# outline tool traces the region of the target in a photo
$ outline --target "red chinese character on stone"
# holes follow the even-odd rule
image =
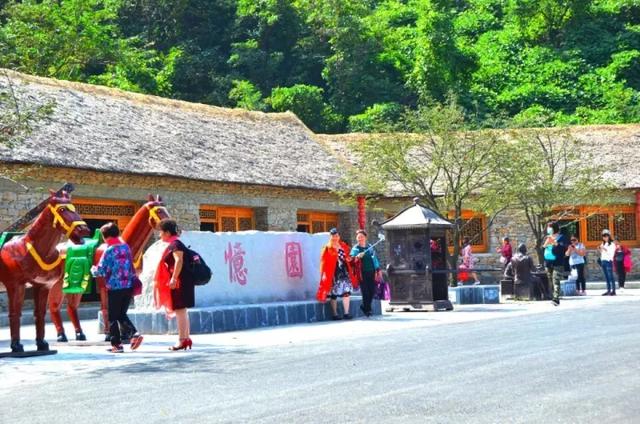
[[[287,242],[285,248],[286,265],[287,275],[290,278],[296,278],[294,277],[303,278],[302,258],[302,251],[300,243],[296,242]]]
[[[240,241],[232,245],[230,241],[224,255],[225,263],[228,263],[229,267],[229,276],[231,283],[236,282],[242,285],[247,285],[247,275],[248,271],[246,267],[244,267],[244,256],[246,252],[242,249]]]

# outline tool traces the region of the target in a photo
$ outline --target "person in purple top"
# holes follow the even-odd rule
[[[115,223],[108,223],[101,227],[100,230],[108,246],[97,266],[93,266],[91,270],[94,277],[98,276],[105,277],[105,285],[108,291],[108,313],[110,329],[112,352],[117,353],[123,353],[120,326],[127,329],[134,335],[131,339],[131,347],[133,351],[141,345],[143,337],[137,331],[127,315],[128,308],[132,298],[133,282],[136,277],[132,256],[129,246],[120,239],[120,231]]]

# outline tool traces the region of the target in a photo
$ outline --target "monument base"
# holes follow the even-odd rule
[[[471,285],[473,286],[465,285],[467,286],[449,287],[449,298],[453,303],[462,305],[467,304],[496,304],[500,302],[500,285]]]
[[[308,301],[278,302],[259,304],[237,305],[225,305],[193,308],[189,310],[189,315],[192,334],[204,334],[243,330],[264,327],[328,321],[332,320],[332,313],[328,300],[324,305],[314,300]],[[176,319],[168,320],[162,311],[142,311],[130,310],[128,316],[141,334],[177,334]],[[364,317],[360,307],[362,303],[361,297],[351,296],[350,313],[354,318]],[[372,302],[373,315],[381,315],[381,307],[379,299]],[[343,316],[342,303],[338,300],[338,314]],[[102,330],[102,317],[101,312],[98,317],[98,328]]]

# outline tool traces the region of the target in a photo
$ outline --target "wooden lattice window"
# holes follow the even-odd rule
[[[605,207],[587,206],[579,208],[579,214],[575,218],[578,223],[580,230],[580,234],[584,234],[586,247],[594,248],[602,242],[602,230],[609,229],[613,237],[618,237],[628,247],[636,247],[640,246],[638,238],[638,225],[635,205],[614,205]]]
[[[488,252],[488,237],[487,232],[486,215],[475,213],[473,211],[465,210],[462,214],[461,220],[462,228],[460,240],[467,236],[471,240],[472,250],[477,253]],[[453,245],[453,240],[450,232],[449,231],[447,236],[450,249]],[[453,220],[453,212],[451,212],[448,217]]]
[[[252,230],[253,228],[253,222],[252,218],[243,217],[239,217],[238,220],[238,225],[239,231],[245,231]]]
[[[486,243],[484,227],[484,222],[483,218],[477,217],[469,219],[463,219],[462,236],[467,237],[472,241],[472,245],[481,246]]]
[[[614,223],[613,230],[614,228],[614,233],[620,240],[625,241],[636,241],[637,237],[636,217],[636,213],[621,213],[615,215],[613,219]]]
[[[215,232],[220,231],[227,232],[231,232],[251,230],[255,229],[254,211],[250,208],[232,207],[222,207],[205,205],[200,208],[200,212],[201,230]]]
[[[215,209],[201,209],[200,212],[200,216],[201,220],[204,219],[209,219],[216,220],[217,218],[217,213]]]
[[[103,224],[107,222],[115,222],[119,227],[122,230],[135,214],[140,205],[136,202],[104,199],[96,199],[73,197],[73,203],[79,215],[89,224],[90,228],[98,228]]]
[[[600,241],[602,237],[602,230],[609,228],[609,214],[594,214],[587,217],[586,222],[586,227],[587,241]]]
[[[314,212],[297,212],[297,231],[301,232],[316,233],[329,231],[332,228],[337,228],[339,220],[338,219],[338,214],[334,213]]]
[[[117,217],[124,216],[131,217],[135,214],[136,210],[135,205],[116,205],[94,204],[77,204],[77,212],[81,215],[88,215],[111,216]]]

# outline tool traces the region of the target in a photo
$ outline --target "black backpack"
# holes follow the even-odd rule
[[[192,283],[197,286],[206,285],[212,279],[212,271],[205,262],[201,255],[183,244],[184,250],[184,263],[185,271],[191,278]]]

